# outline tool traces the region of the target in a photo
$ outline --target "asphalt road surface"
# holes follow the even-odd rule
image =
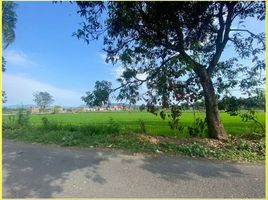
[[[265,198],[265,164],[244,164],[178,157],[172,156],[165,156],[133,155],[115,151],[56,147],[58,146],[19,143],[3,140],[3,198],[39,198],[74,197],[78,198],[111,197],[140,197],[147,198],[160,197],[167,197],[215,198],[219,197],[226,198]]]

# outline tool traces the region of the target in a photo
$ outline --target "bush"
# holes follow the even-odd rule
[[[103,127],[105,128],[104,129],[103,131],[109,134],[112,133],[110,134],[115,134],[120,132],[120,128],[121,128],[119,123],[117,122],[112,118],[110,118],[107,125]]]
[[[42,117],[41,121],[42,119],[42,123],[45,128],[48,127],[49,123],[48,118],[46,117]]]
[[[73,146],[79,143],[78,142],[78,141],[75,136],[75,133],[71,132],[65,132],[64,135],[61,140],[61,145],[66,146]]]
[[[177,151],[190,156],[195,157],[211,157],[211,154],[215,152],[210,149],[202,145],[195,143],[192,144],[188,145],[182,145],[177,147]]]
[[[265,133],[265,127],[262,123],[258,121],[256,113],[256,111],[252,110],[248,110],[246,113],[240,114],[240,116],[243,122],[248,122],[252,121],[253,123],[253,125],[251,127],[251,132]]]
[[[207,133],[207,125],[206,120],[200,119],[202,118],[197,118],[194,123],[193,127],[189,126],[188,127],[188,132],[191,137],[201,137],[206,135]]]
[[[24,127],[29,125],[30,111],[26,111],[23,109],[19,109],[19,110],[16,116],[16,121],[15,123],[19,126]]]
[[[144,133],[145,135],[146,131],[145,122],[142,120],[139,121],[140,129],[141,133]]]

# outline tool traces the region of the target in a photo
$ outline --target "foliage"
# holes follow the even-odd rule
[[[248,110],[247,112],[240,114],[240,118],[241,117],[243,122],[253,121],[253,125],[252,130],[256,132],[260,131],[261,133],[265,133],[265,127],[257,118],[256,111],[252,110]]]
[[[76,138],[74,133],[72,132],[65,132],[64,136],[62,138],[61,145],[66,146],[73,146],[77,144],[78,142]]]
[[[112,118],[110,118],[106,127],[107,128],[107,132],[109,133],[116,134],[120,132],[120,124],[117,122]]]
[[[4,1],[6,2],[2,2],[2,36],[3,46],[5,50],[8,46],[10,44],[14,41],[15,37],[15,31],[14,31],[16,24],[17,20],[17,16],[15,12],[15,7],[16,9],[17,5],[15,2],[9,1]]]
[[[243,140],[234,140],[226,144],[226,146],[222,148],[213,148],[198,142],[194,142],[189,144],[161,143],[152,143],[139,139],[139,135],[130,133],[126,134],[122,133],[116,135],[103,133],[99,134],[88,134],[88,132],[61,130],[46,130],[30,128],[31,129],[20,129],[10,130],[8,129],[3,131],[3,137],[7,139],[13,139],[21,141],[34,142],[49,144],[56,144],[64,146],[71,146],[109,148],[122,149],[133,152],[140,152],[153,153],[160,152],[170,154],[181,155],[193,157],[211,158],[215,159],[230,160],[254,161],[265,160],[265,140],[263,139],[254,143]]]
[[[56,106],[53,106],[52,110],[52,114],[56,114],[60,112],[61,108],[62,107],[58,105],[54,105]]]
[[[4,57],[2,55],[2,72],[5,72],[6,70],[6,61]]]
[[[16,123],[20,126],[27,126],[29,125],[30,111],[24,111],[26,110],[22,108],[20,109],[19,110],[16,117]]]
[[[6,2],[2,2],[2,36],[3,48],[6,49],[15,39],[15,28],[17,20],[17,15],[16,17],[15,9],[17,5],[15,2],[9,1],[4,1]],[[6,61],[4,57],[2,55],[2,72],[5,72],[6,70]],[[7,101],[7,96],[5,92],[6,91],[2,91],[2,103],[6,103]]]
[[[225,133],[223,129],[219,130],[215,129],[216,125],[221,123],[218,114],[216,96],[215,92],[223,93],[238,85],[246,92],[262,83],[265,79],[259,79],[259,75],[265,68],[264,62],[261,58],[265,49],[265,33],[256,34],[245,28],[238,29],[232,28],[236,19],[241,25],[245,26],[245,20],[251,16],[259,20],[265,20],[265,2],[219,2],[215,1],[205,2],[115,2],[110,2],[77,2],[79,8],[78,13],[83,19],[82,26],[74,35],[88,43],[93,39],[103,38],[104,50],[107,54],[107,61],[114,63],[121,62],[124,67],[124,72],[118,80],[121,84],[118,99],[128,99],[132,104],[141,99],[145,100],[150,108],[160,106],[165,109],[181,101],[193,102],[205,96],[207,108],[207,122],[209,129],[209,136],[221,139],[225,139]],[[237,54],[237,55],[224,61],[220,61],[221,56],[228,42]],[[245,58],[251,58],[253,66],[242,66],[238,61]],[[140,93],[139,88],[145,84],[148,90],[144,93]],[[242,81],[238,79],[244,77]]]
[[[146,108],[145,104],[143,104],[139,106],[139,109],[141,112],[145,110]]]
[[[220,102],[219,104],[220,108],[225,110],[226,112],[230,114],[230,116],[235,116],[239,114],[239,111],[241,107],[241,100],[237,99],[236,97],[232,96],[231,97],[225,96]]]
[[[171,129],[176,129],[180,131],[183,129],[183,126],[180,125],[179,122],[182,112],[181,111],[181,107],[179,106],[172,106],[171,109],[171,114],[167,116],[171,119],[169,122],[169,126],[170,124]],[[163,114],[161,115],[163,119],[165,118],[165,116],[164,118],[165,114]]]
[[[239,110],[244,109],[260,109],[265,111],[265,93],[263,90],[257,89],[259,90],[254,91],[253,95],[247,98],[241,98],[243,97],[237,98],[234,96],[225,96],[217,102],[220,110],[224,110],[232,116],[238,115],[239,114]]]
[[[205,118],[204,120],[200,118],[196,118],[194,122],[194,125],[192,126],[188,126],[188,131],[190,136],[193,137],[202,137],[206,136],[207,132],[207,127]]]
[[[40,110],[43,111],[50,105],[54,102],[54,100],[52,96],[47,92],[37,92],[33,94],[34,98],[33,101],[38,105],[36,106],[40,107]]]
[[[7,101],[7,96],[5,91],[2,91],[2,103],[6,103]]]
[[[45,129],[46,128],[47,128],[49,124],[48,118],[46,117],[42,117],[42,123]]]
[[[141,133],[146,133],[146,129],[145,122],[142,120],[139,121],[140,125],[140,129]]]
[[[86,92],[86,96],[81,97],[81,98],[89,107],[93,107],[96,106],[101,107],[106,105],[109,106],[109,97],[111,92],[111,88],[112,86],[111,82],[105,81],[96,81],[95,84],[94,90],[91,92]]]

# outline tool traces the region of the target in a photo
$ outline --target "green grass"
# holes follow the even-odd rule
[[[140,152],[153,153],[160,152],[170,154],[184,155],[194,157],[200,157],[229,160],[258,161],[265,159],[265,139],[263,134],[255,133],[252,122],[242,122],[239,116],[232,117],[225,113],[221,113],[222,120],[228,133],[232,135],[222,148],[216,148],[202,142],[196,143],[191,137],[187,143],[174,143],[174,139],[183,141],[183,137],[190,137],[185,128],[183,132],[175,130],[171,130],[168,124],[168,120],[163,120],[159,117],[146,112],[93,112],[91,113],[65,114],[35,115],[30,115],[29,122],[28,121],[27,115],[22,115],[22,123],[18,123],[18,117],[13,118],[13,123],[10,117],[6,116],[3,117],[3,138],[28,142],[34,142],[46,144],[56,144],[64,146],[72,146],[122,149],[133,152]],[[193,114],[189,112],[184,112],[181,118],[181,122],[183,126],[189,126],[193,124]],[[157,143],[153,143],[149,140],[143,138],[143,136],[149,137],[147,135],[155,135],[169,136],[168,140],[164,140]],[[266,115],[262,112],[258,112],[258,120],[264,124]],[[146,130],[146,134],[141,135],[140,120],[144,122]],[[204,113],[198,113],[196,117],[204,118]],[[42,120],[45,116],[47,120]],[[175,138],[172,136],[181,136]]]
[[[63,125],[67,125],[84,126],[88,124],[99,125],[106,124],[111,118],[120,124],[121,130],[123,132],[140,132],[140,123],[141,119],[145,124],[146,132],[152,135],[173,136],[181,136],[183,137],[188,136],[187,131],[179,132],[176,130],[171,130],[168,124],[169,119],[163,120],[159,117],[147,112],[97,112],[81,113],[71,114],[73,113],[61,114],[35,115],[31,115],[30,120],[30,124],[34,126],[40,126],[42,123],[42,118],[47,117],[49,121],[60,123]],[[235,135],[239,135],[254,132],[252,122],[243,122],[239,116],[231,116],[226,113],[221,113],[221,118],[223,122],[225,129],[228,134]],[[192,126],[193,122],[193,113],[189,112],[183,112],[180,122],[182,126]],[[264,124],[265,122],[265,112],[258,112],[257,115],[260,122]],[[196,114],[196,117],[204,118],[206,114],[200,112]],[[8,117],[5,115],[3,119],[4,123],[8,123]]]

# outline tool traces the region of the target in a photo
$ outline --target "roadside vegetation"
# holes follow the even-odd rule
[[[106,62],[122,65],[123,72],[117,79],[120,85],[115,89],[109,81],[96,81],[94,89],[88,92],[81,98],[89,108],[106,109],[111,106],[111,94],[117,91],[116,101],[128,103],[134,105],[141,100],[145,101],[138,111],[106,112],[59,114],[61,107],[54,104],[53,111],[49,114],[31,115],[29,111],[22,109],[18,110],[14,115],[8,115],[3,117],[3,137],[8,139],[66,146],[77,146],[95,148],[109,148],[122,149],[133,152],[162,153],[219,159],[247,161],[259,161],[265,159],[265,92],[262,86],[266,84],[265,72],[265,32],[254,33],[246,22],[249,17],[259,21],[265,21],[265,2],[255,2],[173,2],[166,3],[158,2],[77,2],[77,13],[83,21],[80,28],[72,35],[88,44],[94,40],[103,39],[103,50],[106,55]],[[4,50],[14,41],[15,35],[14,30],[16,22],[15,4],[7,1],[3,6],[3,38]],[[35,92],[34,101],[38,107],[37,112],[44,113],[54,101],[54,97],[47,92]],[[231,96],[233,91],[238,90],[249,98]],[[222,56],[227,47],[233,50],[232,55]],[[6,62],[3,57],[2,71],[6,71]],[[3,91],[3,103],[7,101],[7,95]],[[201,105],[202,111],[197,110],[197,104]],[[233,29],[239,25],[244,28]],[[257,112],[256,108],[263,110]]]
[[[53,144],[64,146],[76,146],[92,148],[106,148],[121,149],[132,152],[137,152],[179,155],[217,159],[245,161],[260,161],[265,159],[265,136],[263,128],[264,126],[265,113],[260,111],[253,114],[254,118],[258,123],[251,118],[248,112],[243,111],[241,116],[230,116],[225,113],[221,113],[223,123],[230,134],[227,141],[221,141],[207,138],[207,134],[201,123],[205,116],[204,113],[197,113],[198,119],[193,125],[193,113],[183,111],[180,123],[181,129],[171,129],[167,120],[163,120],[156,116],[146,112],[133,111],[109,112],[98,112],[71,114],[30,115],[26,110],[20,109],[16,115],[5,116],[3,119],[3,138],[34,143]],[[245,115],[248,115],[246,120]]]

